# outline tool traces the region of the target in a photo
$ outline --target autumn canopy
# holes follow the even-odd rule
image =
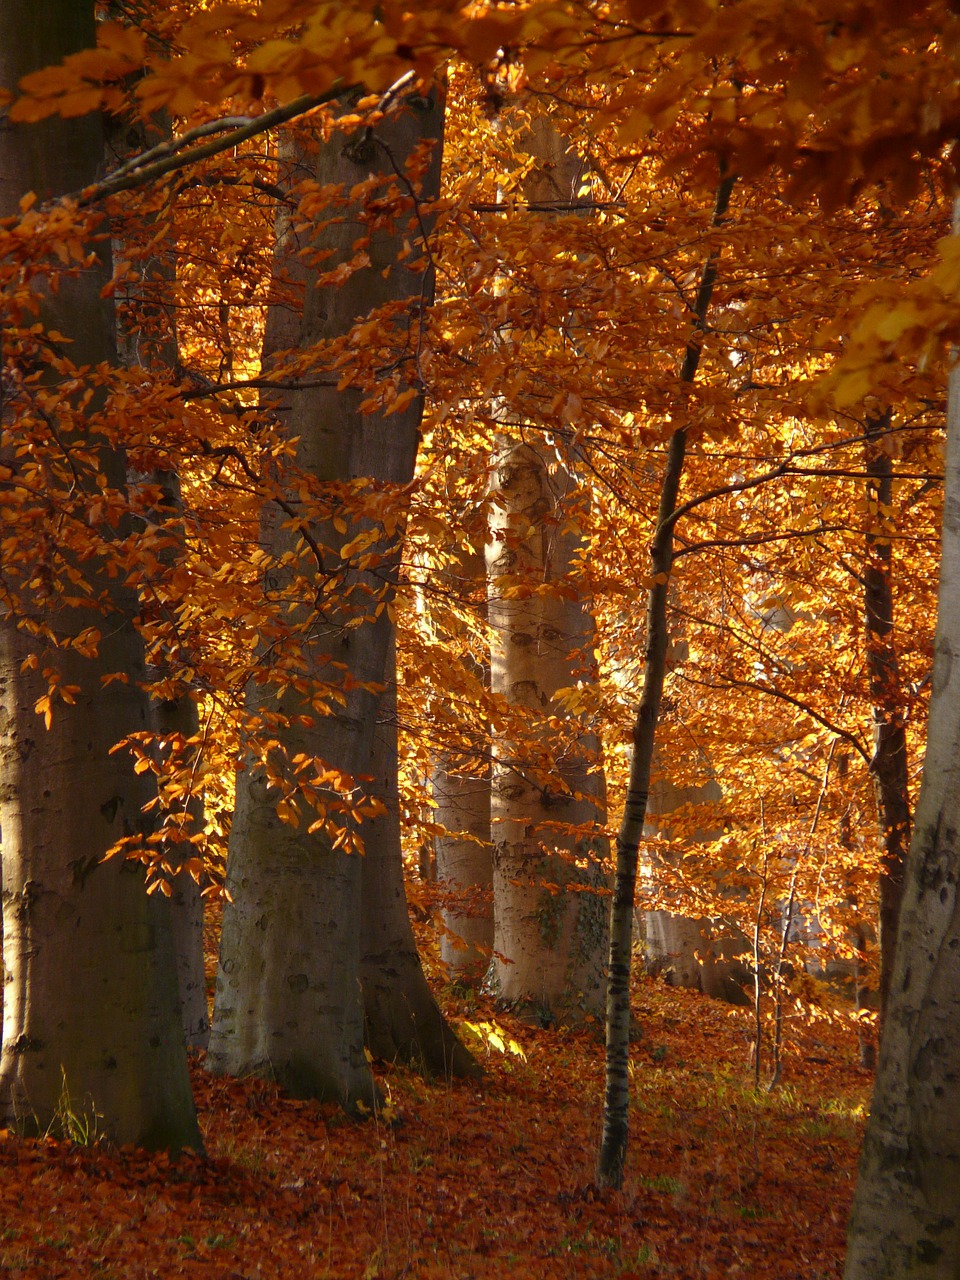
[[[751,1045],[745,1073],[757,1096],[781,1083],[797,1023],[827,1025],[877,1078],[845,1264],[850,1280],[954,1275],[960,1263],[960,1044],[956,736],[960,713],[956,347],[960,340],[960,238],[950,233],[960,132],[960,16],[953,5],[872,0],[472,3],[179,3],[1,0],[0,17],[0,284],[3,318],[0,478],[0,781],[4,968],[0,1111],[10,1134],[200,1150],[187,1049],[218,1079],[254,1078],[360,1117],[390,1112],[381,1064],[476,1082],[489,1049],[522,1051],[494,1018],[513,1018],[527,1036],[582,1035],[597,1063],[595,1193],[622,1188],[637,1101],[638,974],[732,1004]],[[204,937],[219,954],[214,992],[204,977]]]

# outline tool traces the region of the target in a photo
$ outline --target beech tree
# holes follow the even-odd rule
[[[605,887],[603,823],[606,817],[600,744],[587,726],[570,717],[577,728],[566,736],[557,732],[558,695],[590,670],[594,633],[588,600],[570,583],[583,542],[577,523],[578,488],[572,462],[538,441],[527,440],[522,421],[514,422],[508,401],[492,407],[499,429],[491,464],[487,549],[488,619],[491,631],[491,691],[528,719],[526,738],[517,744],[506,730],[492,737],[491,838],[493,842],[494,982],[498,998],[548,1021],[600,1015],[603,992],[603,958],[606,947],[606,903],[597,892]],[[527,125],[511,119],[515,108],[507,105],[498,122],[498,141],[506,124],[514,127],[517,152],[528,157],[520,188],[535,243],[550,219],[574,214],[589,181],[584,160],[547,114],[535,110]],[[554,341],[576,344],[573,316],[560,323]],[[519,336],[505,327],[497,336],[507,358]],[[535,741],[538,737],[550,766],[544,770]],[[506,273],[500,286],[506,295],[512,286]]]
[[[472,986],[480,986],[489,968],[494,943],[491,784],[489,724],[481,713],[479,726],[475,724],[459,752],[449,746],[435,750],[430,766],[431,797],[435,806],[433,816],[439,831],[434,838],[435,875],[445,895],[441,905],[442,932],[439,955],[453,978]],[[484,559],[477,550],[460,547],[448,565],[434,575],[456,600],[487,592]],[[489,687],[489,663],[465,652],[461,656],[463,667],[485,687]],[[454,641],[454,633],[436,633],[439,643]],[[451,632],[464,629],[462,617],[452,619]],[[433,631],[439,626],[434,608],[429,625]],[[481,605],[480,619],[485,624],[488,611]],[[481,646],[486,659],[488,648],[485,635]]]
[[[869,255],[889,215],[882,201],[831,222],[829,215],[878,177],[905,203],[927,178],[935,196],[959,113],[955,69],[932,36],[954,22],[946,7],[807,6],[782,27],[759,0],[711,9],[682,0],[651,17],[628,5],[463,10],[445,2],[424,11],[292,2],[240,20],[232,7],[174,14],[162,56],[107,23],[99,52],[36,84],[29,111],[77,110],[115,100],[117,77],[146,65],[136,92],[143,109],[199,113],[175,140],[95,184],[86,163],[65,184],[83,208],[193,164],[205,192],[235,186],[245,143],[363,82],[374,87],[391,123],[372,122],[353,99],[350,141],[326,140],[297,194],[288,233],[307,238],[302,278],[278,270],[270,299],[297,297],[295,332],[281,343],[269,330],[262,376],[255,373],[256,323],[241,336],[231,314],[268,276],[246,242],[247,224],[193,225],[196,339],[220,381],[197,369],[163,397],[144,375],[119,415],[132,442],[163,428],[190,468],[190,534],[156,584],[161,608],[191,639],[176,648],[219,720],[196,746],[197,773],[216,774],[240,738],[249,757],[238,790],[215,1067],[273,1072],[296,1089],[370,1103],[373,1088],[359,1050],[361,949],[382,978],[409,940],[396,874],[400,802],[394,786],[393,698],[416,699],[392,678],[392,605],[402,609],[406,565],[396,555],[408,523],[426,528],[425,478],[412,483],[421,390],[432,391],[428,432],[466,443],[450,467],[474,472],[477,456],[499,462],[498,547],[531,561],[582,523],[559,559],[575,560],[583,597],[558,626],[550,593],[503,572],[490,595],[519,651],[548,630],[589,648],[583,608],[598,582],[608,592],[596,645],[604,678],[557,689],[516,667],[485,703],[475,679],[469,712],[499,708],[500,771],[583,801],[588,787],[562,779],[564,732],[605,718],[613,796],[626,804],[611,980],[616,1108],[600,1176],[620,1178],[626,1118],[631,866],[642,832],[661,687],[667,581],[680,554],[711,550],[721,593],[702,568],[691,594],[711,642],[674,677],[724,689],[709,717],[737,720],[709,744],[730,801],[730,829],[705,849],[741,866],[766,906],[777,897],[771,863],[793,894],[825,806],[862,812],[867,768],[848,770],[840,796],[832,757],[839,740],[866,766],[864,682],[842,676],[823,637],[833,627],[850,636],[849,617],[832,597],[816,610],[797,608],[790,638],[765,637],[752,601],[834,586],[848,521],[843,477],[863,489],[866,470],[803,466],[829,441],[844,464],[865,442],[837,422],[929,401],[931,353],[915,333],[949,331],[942,298],[898,302],[902,279],[881,281],[870,342],[849,337],[861,302],[836,290],[803,313],[812,285],[796,264],[815,251],[822,272],[861,284]],[[477,139],[463,141],[461,184],[445,215],[445,295],[436,325],[425,328],[427,215],[415,187],[428,165],[388,131],[422,110],[410,100],[394,121],[398,79],[455,55],[466,58],[486,112],[522,80],[582,116],[610,207],[545,235],[543,219],[508,219]],[[100,603],[132,624],[144,541],[120,539],[124,461],[93,397],[74,406],[81,428],[104,429],[103,469],[88,467],[93,529],[106,515],[94,492],[105,480],[112,532],[82,563]],[[719,161],[724,183],[746,177],[758,254],[731,275],[722,304],[707,317],[696,279],[723,234],[706,232],[703,202]],[[355,851],[370,838],[387,857],[398,932],[383,947],[359,920],[364,896]],[[616,661],[637,644],[637,601],[646,593],[651,617],[632,786],[624,786],[625,709],[642,681]],[[102,671],[132,680],[115,738],[137,736],[137,638]],[[22,705],[67,716],[76,680],[53,680],[37,653],[40,676]],[[844,348],[841,366],[821,403],[805,402],[803,384]],[[58,363],[37,386],[61,385],[80,398],[97,383]],[[414,1041],[377,1012],[379,996],[365,1011],[391,1053]],[[861,892],[850,850],[835,876],[837,898]],[[35,421],[55,458],[63,434],[47,405]],[[539,717],[506,691],[520,683],[559,714]],[[766,831],[771,778],[790,844]],[[51,491],[65,502],[78,483],[61,457]],[[554,499],[569,484],[592,489],[573,515]],[[901,108],[893,120],[875,105],[880,74]],[[19,240],[36,247],[45,226],[24,209]],[[773,729],[757,726],[756,696],[779,702]],[[505,832],[531,797],[501,795]],[[56,206],[68,258],[78,215]],[[25,575],[24,600],[49,590],[42,574]],[[854,529],[878,550],[883,531],[864,519]],[[121,540],[123,568],[95,576]],[[821,340],[822,326],[838,314],[852,323]],[[83,622],[73,580],[63,608]],[[878,499],[885,480],[868,456],[869,481]],[[725,578],[736,541],[752,550]],[[336,975],[331,1005],[321,999],[327,973]],[[653,535],[650,575],[636,572]],[[779,165],[791,174],[781,185],[764,181]],[[788,534],[803,552],[777,555]],[[692,378],[706,352],[711,376]],[[680,464],[698,471],[684,489]],[[144,428],[144,400],[158,420]]]
[[[845,1276],[850,1280],[895,1277],[899,1280],[955,1274],[960,1266],[960,1228],[955,1195],[960,1144],[957,1120],[960,1046],[957,1042],[960,938],[957,927],[957,886],[960,881],[956,842],[960,794],[955,779],[960,671],[956,658],[960,644],[960,530],[955,515],[960,497],[960,376],[955,370],[950,377],[939,599],[931,701],[923,775],[906,873],[898,939],[877,1073],[851,1221]],[[954,218],[955,233],[960,233],[960,204]]]
[[[494,916],[497,995],[506,1003],[528,1008],[542,1018],[578,1018],[601,1007],[606,901],[595,892],[604,886],[598,820],[602,818],[602,773],[598,774],[598,741],[584,730],[578,739],[543,743],[555,760],[546,772],[533,754],[529,738],[516,745],[504,734],[495,739],[491,815],[494,849]],[[560,467],[549,468],[540,452],[528,444],[507,443],[493,462],[494,482],[491,524],[489,612],[496,643],[492,656],[492,689],[539,718],[554,705],[557,692],[575,683],[577,663],[586,664],[593,632],[585,602],[552,594],[569,573],[577,538],[564,528],[563,491],[572,481]]]
[[[175,244],[167,255],[155,253],[158,219],[135,205],[133,210],[115,211],[111,223],[113,257],[126,263],[126,278],[115,296],[117,354],[123,367],[144,371],[151,380],[173,380],[179,362],[173,293],[176,259]],[[189,838],[203,822],[203,799],[194,795],[187,800],[178,842],[171,827],[161,855],[170,867],[170,906],[181,1017],[187,1049],[205,1049],[210,1032],[204,967],[203,904],[200,881],[203,864]],[[147,670],[154,693],[150,700],[151,730],[157,755],[182,753],[199,732],[198,702],[160,648]],[[162,531],[157,551],[166,570],[181,562],[186,534],[181,482],[177,472],[161,465],[145,475],[131,474],[129,482],[157,495],[157,502],[145,513],[142,521]],[[126,114],[105,119],[107,170],[118,168],[133,155],[168,142],[173,133],[167,116],[143,122]],[[141,591],[141,613],[149,615],[156,606],[150,590]],[[164,761],[158,757],[153,765],[159,776],[165,772]]]
[[[271,645],[272,682],[262,675],[250,686],[250,707],[263,727],[238,779],[238,799],[231,837],[219,978],[208,1064],[217,1073],[270,1075],[295,1094],[335,1098],[351,1109],[375,1104],[372,1080],[363,1053],[364,1002],[373,1044],[421,1056],[436,1070],[471,1067],[441,1022],[413,952],[399,875],[395,788],[396,750],[392,744],[390,701],[379,692],[394,685],[391,592],[403,530],[403,488],[412,478],[421,409],[416,358],[431,279],[419,205],[438,175],[442,112],[438,97],[416,97],[399,86],[381,102],[385,120],[319,144],[305,198],[315,200],[343,182],[352,200],[311,237],[297,352],[345,342],[348,359],[379,327],[355,323],[377,306],[385,318],[384,358],[388,378],[385,402],[328,376],[293,394],[287,428],[297,442],[294,472],[280,475],[278,499],[264,508],[260,535],[267,554],[265,588],[298,623],[292,635],[282,620]],[[348,791],[372,771],[378,779],[364,816],[383,815],[370,837],[378,846],[367,867],[368,907],[363,930],[364,834],[359,839],[326,812],[310,812],[302,794]],[[420,251],[400,261],[403,221],[412,217]],[[288,258],[296,229],[285,214],[279,253]],[[379,988],[386,968],[399,986],[386,1002]],[[421,165],[422,196],[405,173],[411,160]],[[268,319],[267,351],[276,372],[278,345]],[[377,737],[378,706],[387,713]]]
[[[112,307],[101,297],[110,272],[107,246],[74,238],[67,268],[51,268],[47,255],[59,246],[50,233],[38,248],[25,293],[14,270],[5,274],[5,307],[10,321],[4,350],[3,503],[19,530],[15,548],[4,552],[0,671],[3,705],[1,800],[5,984],[0,1106],[8,1124],[39,1132],[64,1126],[71,1112],[114,1141],[173,1147],[199,1145],[180,1023],[168,905],[162,897],[147,898],[141,868],[105,854],[139,824],[151,790],[127,754],[114,754],[115,745],[148,725],[143,646],[135,630],[136,594],[124,584],[117,557],[129,528],[96,497],[125,491],[125,457],[111,418],[103,371],[116,361]],[[0,134],[0,215],[11,220],[29,201],[79,189],[94,179],[103,160],[103,138],[96,115],[78,119],[6,124]],[[23,76],[94,44],[93,5],[50,0],[30,5],[16,1],[0,10],[0,85],[12,92]],[[81,521],[85,536],[64,541],[60,530]]]
[[[621,1186],[628,1133],[628,1073],[632,931],[639,849],[645,819],[667,655],[667,590],[673,562],[674,527],[683,510],[678,499],[687,441],[686,427],[680,426],[671,437],[666,455],[657,520],[650,550],[652,581],[648,592],[644,684],[633,732],[633,752],[626,800],[617,842],[616,882],[611,907],[606,1026],[606,1075],[603,1134],[598,1161],[597,1179],[602,1185]],[[693,313],[702,328],[711,301],[717,272],[717,259],[711,256],[703,267]],[[697,337],[686,348],[679,375],[681,382],[690,383],[696,377],[702,345]],[[715,226],[725,218],[736,176],[721,175],[713,218]]]
[[[396,655],[390,654],[386,676],[388,683],[381,700],[370,769],[373,779],[371,790],[381,803],[384,812],[367,820],[362,829],[364,841],[361,893],[361,983],[363,992],[367,1049],[376,1057],[389,1061],[400,1060],[437,1076],[478,1076],[481,1070],[445,1020],[426,981],[411,927],[404,881],[399,807],[397,702],[395,677]]]

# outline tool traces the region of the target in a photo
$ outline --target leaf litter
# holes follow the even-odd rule
[[[771,1094],[753,1094],[749,1013],[643,979],[634,1000],[641,1035],[632,1052],[631,1133],[627,1175],[622,1192],[599,1191],[593,1180],[603,1081],[603,1049],[596,1034],[561,1030],[535,1031],[481,1001],[447,1007],[450,1017],[495,1027],[494,1037],[464,1036],[486,1068],[482,1082],[426,1081],[406,1069],[376,1063],[387,1111],[359,1124],[347,1119],[335,1106],[289,1100],[268,1082],[210,1078],[195,1058],[192,1071],[206,1154],[175,1156],[3,1134],[0,1138],[0,1273],[25,1280],[175,1278],[198,1280],[402,1280],[477,1280],[502,1276],[643,1278],[819,1280],[841,1276],[845,1230],[871,1076],[858,1067],[854,1034],[838,1025],[800,1027],[790,1040],[783,1085]],[[502,1052],[497,1039],[523,1052]]]

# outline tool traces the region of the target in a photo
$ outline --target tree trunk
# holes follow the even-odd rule
[[[865,466],[869,481],[868,496],[877,507],[878,531],[868,530],[863,586],[864,594],[866,662],[874,720],[874,753],[872,764],[882,842],[879,894],[880,985],[879,990],[881,1035],[889,1000],[910,830],[909,777],[904,705],[894,633],[891,540],[883,533],[883,513],[892,501],[893,461],[888,449],[890,414],[866,419]]]
[[[395,658],[393,650],[389,659],[388,682],[382,698],[372,759],[368,771],[372,776],[372,793],[384,803],[384,813],[368,820],[363,827],[361,970],[368,1048],[374,1057],[409,1062],[436,1076],[480,1076],[480,1069],[446,1023],[426,982],[410,924],[404,885],[400,833]]]
[[[679,430],[671,436],[661,490],[657,527],[651,547],[651,584],[648,594],[643,688],[633,732],[633,751],[624,810],[616,846],[616,877],[611,909],[610,942],[607,987],[606,1035],[606,1076],[603,1132],[596,1180],[603,1186],[622,1186],[628,1134],[630,995],[632,956],[632,927],[640,842],[645,824],[658,717],[667,660],[667,592],[673,556],[673,514],[676,509],[686,446],[686,430]]]
[[[494,944],[494,927],[492,902],[493,884],[491,845],[491,794],[489,770],[482,776],[470,776],[448,771],[456,766],[457,761],[444,756],[435,766],[432,779],[432,794],[436,805],[435,821],[446,828],[447,834],[435,838],[436,876],[448,895],[441,910],[445,932],[441,940],[440,953],[450,977],[470,987],[481,987],[489,966]]]
[[[849,1232],[845,1280],[940,1280],[960,1274],[960,867],[960,792],[955,767],[960,754],[960,373],[950,378],[939,604],[926,754],[909,856],[888,1008]],[[953,225],[960,232],[960,204]]]
[[[743,986],[750,980],[749,969],[737,960],[748,945],[742,935],[729,930],[723,935],[709,919],[694,919],[663,909],[645,912],[645,964],[649,972],[663,975],[669,985],[701,991],[709,996],[735,1004],[750,1003]],[[660,770],[659,752],[655,750],[653,772],[647,806],[646,831],[669,839],[672,835],[670,816],[688,805],[719,805],[724,795],[714,776],[701,784],[677,787]],[[685,839],[691,845],[717,839],[717,831],[693,830]],[[656,879],[658,858],[654,858],[649,867],[651,878]]]
[[[628,1141],[630,994],[632,958],[632,930],[640,843],[646,817],[658,719],[668,653],[667,602],[673,562],[673,536],[676,519],[683,511],[677,505],[686,449],[686,428],[673,432],[667,450],[656,526],[651,544],[651,584],[648,588],[644,680],[633,732],[633,750],[623,816],[616,845],[616,876],[611,908],[610,939],[606,1001],[606,1050],[603,1130],[596,1177],[601,1186],[621,1187]],[[717,260],[711,255],[705,264],[694,308],[694,319],[702,330],[716,280]],[[681,383],[693,382],[698,368],[703,341],[699,333],[688,344],[680,373]],[[713,220],[714,227],[724,219],[736,177],[723,176],[719,185]]]
[[[251,685],[250,712],[282,715],[271,728],[273,760],[252,753],[238,779],[237,808],[231,836],[219,977],[208,1064],[217,1073],[270,1075],[295,1094],[339,1099],[349,1109],[374,1103],[373,1082],[363,1052],[364,1009],[361,988],[361,857],[339,848],[334,824],[305,829],[315,815],[304,811],[297,828],[277,814],[278,784],[298,757],[332,767],[350,779],[367,774],[374,751],[379,691],[387,682],[394,635],[388,600],[397,571],[402,520],[393,533],[374,536],[367,550],[378,561],[372,569],[353,569],[337,549],[372,527],[347,506],[328,519],[296,517],[304,475],[334,498],[344,484],[363,477],[367,493],[398,489],[413,478],[422,405],[419,398],[398,413],[363,412],[361,392],[328,385],[290,392],[289,432],[297,439],[296,472],[262,518],[262,541],[273,563],[266,586],[276,600],[288,600],[293,583],[315,582],[317,609],[298,603],[284,616],[297,624],[296,635],[273,646],[275,694],[266,682]],[[318,233],[314,247],[331,252],[321,267],[325,272],[355,260],[355,242],[366,229],[368,264],[353,271],[337,288],[318,283],[315,270],[305,273],[301,347],[348,335],[359,315],[396,303],[394,339],[404,361],[417,360],[418,334],[433,283],[420,262],[397,262],[404,235],[375,208],[374,196],[403,185],[394,177],[422,140],[434,141],[432,168],[423,183],[427,197],[436,190],[443,113],[436,97],[406,101],[371,131],[321,144],[314,174],[317,184],[343,183],[348,191],[366,178],[378,178],[378,191]],[[312,691],[341,678],[340,706],[318,715]],[[285,262],[291,251],[284,235],[278,251]],[[336,581],[338,591],[323,593],[325,581]]]
[[[493,745],[490,814],[493,849],[494,939],[493,985],[498,998],[544,1024],[602,1017],[607,930],[605,840],[597,833],[605,821],[605,789],[597,737],[555,702],[557,691],[575,684],[592,662],[594,627],[588,604],[564,587],[582,541],[571,520],[576,480],[554,451],[503,436],[491,465],[491,502],[487,550],[488,616],[492,634],[491,691],[516,710],[543,744],[540,752],[528,741],[510,741],[502,732]],[[542,215],[575,210],[588,166],[543,112],[535,114],[519,141],[535,162],[523,183],[524,200]],[[547,720],[559,718],[567,722],[568,739],[563,743]]]
[[[169,291],[174,281],[174,249],[168,245],[168,255],[144,254],[143,240],[156,234],[156,218],[144,222],[135,214],[113,222],[112,235],[114,254],[127,263],[127,274],[117,296],[117,351],[121,364],[129,368],[140,367],[150,370],[154,377],[172,380],[179,360],[174,303]],[[204,911],[200,883],[187,869],[172,875],[170,905],[178,990],[185,1041],[188,1049],[205,1049],[209,1038],[203,939]],[[186,539],[180,481],[175,471],[159,468],[143,475],[130,474],[131,484],[143,483],[162,492],[161,502],[149,515],[150,523],[163,528],[171,541],[157,550],[160,563],[166,568],[174,567]],[[132,155],[169,140],[173,133],[165,113],[145,122],[109,116],[106,152],[108,168],[115,168],[129,160]],[[150,699],[151,729],[159,741],[185,743],[199,734],[197,704],[190,694],[182,691],[176,697]],[[196,847],[187,840],[165,844],[163,856],[173,868],[196,857]],[[203,806],[200,797],[187,796],[187,835],[202,828]],[[150,681],[176,677],[165,656],[161,667],[150,666]],[[148,592],[140,607],[148,610],[153,603]],[[177,754],[177,747],[162,748],[166,755]]]
[[[23,554],[46,555],[51,582],[41,587],[16,556],[5,559],[6,606],[0,629],[0,817],[2,825],[5,994],[0,1108],[6,1121],[28,1130],[175,1148],[200,1145],[178,1015],[168,906],[161,896],[146,897],[140,865],[102,857],[118,838],[137,831],[150,790],[125,753],[110,754],[117,741],[148,726],[143,647],[133,625],[137,597],[105,571],[103,557],[61,559],[59,543],[50,528],[32,533],[27,520],[22,535],[40,540]],[[20,196],[33,189],[43,198],[92,183],[104,156],[98,115],[32,125],[6,124],[0,132],[0,217],[16,215]],[[12,425],[21,444],[36,431],[38,418],[49,425],[90,492],[101,476],[114,491],[124,487],[125,463],[121,449],[96,430],[89,405],[82,409],[64,393],[52,371],[42,384],[12,394],[5,407],[5,451]],[[93,5],[67,0],[11,0],[0,7],[0,85],[11,90],[23,74],[95,44]],[[74,341],[65,349],[76,366],[115,361],[112,309],[100,298],[110,265],[101,240],[98,261],[43,298],[44,321]],[[34,706],[47,692],[47,680],[24,664],[57,669],[64,683],[78,686],[72,706],[56,700],[48,730]],[[46,499],[55,506],[76,500],[76,477],[57,454],[47,460]],[[104,632],[95,658],[69,646],[87,627]],[[22,499],[16,468],[5,486],[14,503]],[[89,593],[101,608],[62,602]],[[30,616],[30,626],[19,627],[10,607]],[[120,672],[127,682],[102,683],[106,676]],[[105,542],[116,532],[96,525]],[[44,643],[42,627],[60,641]]]
[[[439,753],[432,771],[431,788],[435,806],[435,821],[446,829],[446,834],[437,837],[434,845],[436,875],[445,894],[441,916],[445,931],[441,939],[440,954],[450,977],[469,987],[480,987],[489,968],[494,942],[492,849],[491,840],[491,781],[489,760],[479,763],[489,753],[490,737],[489,725],[482,723],[477,728],[477,749],[475,763],[448,751]],[[441,575],[444,587],[455,592],[457,585],[485,587],[485,558],[472,549],[460,551],[457,561]],[[484,684],[489,687],[489,662],[477,663],[465,656],[464,661]]]
[[[542,1021],[575,1020],[601,1015],[604,989],[603,963],[606,946],[606,901],[597,891],[604,887],[601,840],[594,831],[604,819],[602,781],[597,771],[598,743],[586,726],[562,744],[546,722],[557,714],[556,692],[575,683],[593,639],[592,619],[582,600],[550,591],[568,575],[579,539],[563,528],[564,516],[556,495],[573,486],[559,466],[551,474],[540,451],[526,444],[507,445],[494,462],[488,557],[488,614],[495,641],[491,661],[491,689],[516,709],[527,712],[530,732],[541,735],[546,768],[528,741],[510,742],[502,734],[495,743],[491,803],[495,917],[494,978],[497,997]]]

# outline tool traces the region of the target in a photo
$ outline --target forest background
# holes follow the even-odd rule
[[[76,857],[45,853],[83,889],[107,848],[140,861],[187,930],[186,1035],[206,1038],[195,885],[215,897],[230,845],[234,879],[209,1060],[222,1075],[267,1072],[290,1089],[376,1109],[383,1103],[360,1056],[364,1015],[375,1057],[430,1058],[429,1035],[449,1066],[474,1072],[437,1013],[425,1012],[410,1034],[370,1005],[388,967],[364,938],[363,907],[404,849],[407,891],[430,967],[469,992],[489,971],[493,994],[532,1027],[602,1023],[608,840],[633,803],[644,709],[658,732],[639,818],[647,820],[640,902],[651,957],[674,979],[750,1005],[753,1083],[777,1079],[794,1021],[855,1025],[865,1063],[875,1035],[870,988],[889,988],[896,914],[930,685],[954,258],[948,231],[955,85],[950,10],[798,7],[788,35],[755,6],[427,10],[373,21],[362,6],[285,5],[99,14],[97,53],[57,12],[47,58],[21,65],[26,6],[6,7],[4,85],[67,54],[61,67],[26,80],[7,146],[54,112],[72,122],[105,107],[111,124],[94,164],[12,192],[5,224],[4,523],[6,775],[4,798],[5,1108],[51,1135],[81,1114],[121,1138],[150,1136],[99,1095],[83,1059],[38,1062],[34,898],[44,899],[37,854],[86,786],[58,762],[86,715],[99,721],[107,771],[129,750],[140,796],[90,783],[90,802],[117,831],[98,848],[82,821]],[[337,940],[355,934],[367,1006],[337,1009],[332,1066],[245,1048],[226,991],[261,939],[319,928],[299,907],[313,892]],[[287,954],[273,975],[236,978],[239,1005],[259,986],[256,1042],[315,960]],[[84,352],[76,300],[90,284],[114,303],[113,344]],[[53,915],[44,964],[61,1003],[71,946]],[[487,1047],[509,1047],[495,1014],[467,1020]],[[126,687],[151,725],[113,730]],[[442,169],[436,103],[423,79],[444,67]],[[274,887],[246,910],[242,894],[260,874]],[[312,889],[311,858],[338,869]],[[663,693],[649,688],[661,638]],[[58,803],[38,794],[60,768]],[[637,1243],[632,1262],[655,1263],[653,1247]]]

